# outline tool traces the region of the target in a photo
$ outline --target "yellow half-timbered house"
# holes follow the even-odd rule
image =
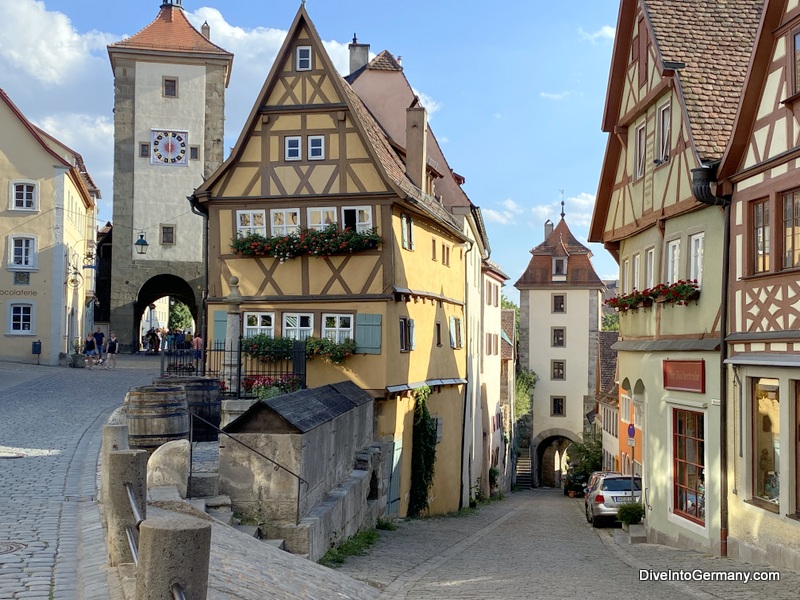
[[[424,108],[415,105],[407,110],[407,147],[402,155],[393,148],[385,133],[347,82],[337,73],[305,9],[301,6],[229,159],[194,193],[193,203],[208,214],[208,318],[210,339],[222,339],[230,277],[238,277],[244,337],[253,333],[299,338],[310,336],[356,340],[356,353],[339,366],[312,359],[308,362],[309,387],[350,379],[377,398],[377,438],[394,441],[394,461],[389,503],[389,513],[406,515],[411,476],[412,425],[416,390],[426,384],[431,390],[428,406],[439,426],[434,482],[430,492],[430,509],[435,515],[460,508],[464,393],[466,378],[464,339],[466,238],[459,224],[432,194],[436,171],[426,158],[427,118]],[[375,231],[381,242],[344,254],[264,250],[259,257],[233,253],[231,242],[253,232],[273,240],[291,234],[304,235],[331,227],[361,233]]]
[[[620,392],[621,437],[630,428],[631,447],[620,441],[621,465],[641,475],[649,541],[698,548],[715,554],[721,552],[720,457],[721,420],[719,348],[722,330],[723,249],[724,210],[717,200],[693,187],[693,171],[720,161],[732,130],[738,100],[763,3],[759,0],[738,0],[731,2],[675,2],[667,0],[621,0],[602,128],[609,134],[589,240],[604,243],[620,264],[620,295],[616,300],[620,316],[620,337],[617,343]]]
[[[716,195],[732,198],[729,217],[730,241],[725,262],[729,269],[727,367],[728,540],[729,555],[749,562],[793,569],[800,563],[800,440],[798,436],[800,417],[800,284],[797,279],[800,267],[800,66],[800,5],[797,0],[766,2],[731,140],[721,164],[710,169],[709,180],[717,180]]]

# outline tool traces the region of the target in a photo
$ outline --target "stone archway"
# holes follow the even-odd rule
[[[566,451],[573,443],[580,442],[579,438],[572,432],[566,429],[554,428],[539,433],[531,442],[532,473],[533,486],[557,487],[560,483],[560,470],[555,468],[555,456],[563,457]]]
[[[198,330],[201,330],[201,323],[202,313],[195,294],[191,286],[181,278],[171,274],[161,274],[153,277],[146,281],[139,291],[134,307],[133,329],[131,333],[133,340],[138,340],[139,334],[139,324],[148,306],[155,301],[166,296],[177,299],[188,307],[197,325]]]

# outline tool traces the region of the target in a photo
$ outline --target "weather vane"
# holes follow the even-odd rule
[[[561,213],[561,217],[563,220],[565,216],[565,212],[564,208],[565,206],[564,197],[564,190],[562,189],[560,190],[559,190],[561,194],[561,208],[562,208]]]

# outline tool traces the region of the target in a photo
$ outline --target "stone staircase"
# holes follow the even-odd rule
[[[516,486],[520,489],[528,489],[532,487],[532,478],[531,463],[528,448],[520,448],[520,454],[517,458],[516,467]]]

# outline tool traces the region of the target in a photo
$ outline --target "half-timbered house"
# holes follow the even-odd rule
[[[244,336],[256,333],[297,338],[311,337],[356,340],[355,353],[340,366],[313,359],[308,364],[308,386],[317,386],[349,378],[376,398],[376,436],[393,440],[395,451],[389,512],[406,515],[411,478],[412,424],[417,391],[426,384],[432,392],[427,403],[439,426],[434,482],[429,495],[432,514],[458,510],[466,481],[461,476],[466,368],[464,328],[465,308],[465,266],[471,246],[459,223],[434,196],[436,171],[426,158],[427,117],[424,107],[414,105],[407,112],[405,152],[400,154],[350,85],[337,73],[305,8],[301,6],[229,159],[194,193],[193,203],[208,214],[209,277],[207,311],[210,340],[222,338],[230,277],[238,276]],[[255,249],[240,246],[242,239],[253,239],[253,232],[266,240]]]
[[[800,479],[800,441],[798,437],[800,412],[800,281],[800,93],[800,5],[796,0],[766,2],[731,142],[721,165],[710,165],[708,180],[718,179],[715,196],[726,202],[731,198],[729,248],[723,264],[729,265],[727,360],[728,472],[729,554],[752,562],[794,568],[800,563]]]
[[[676,2],[664,0],[621,0],[602,126],[608,137],[589,241],[602,241],[620,264],[620,295],[615,301],[620,311],[620,338],[616,344],[622,400],[621,417],[628,397],[632,405],[628,418],[641,434],[644,447],[629,462],[641,464],[649,541],[720,552],[720,357],[722,273],[724,209],[703,203],[714,199],[695,197],[692,188],[692,170],[721,159],[731,132],[737,104],[763,3],[759,0],[737,0],[730,2]]]

